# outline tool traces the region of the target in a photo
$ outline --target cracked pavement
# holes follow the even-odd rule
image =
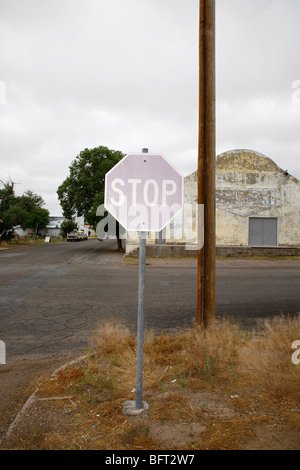
[[[117,295],[111,291],[120,281],[114,274],[118,269],[122,269],[122,254],[115,251],[115,242],[110,241],[105,245],[94,239],[87,242],[54,244],[3,251],[0,254],[0,338],[5,342],[7,350],[7,361],[16,359],[22,356],[55,354],[88,346],[91,333],[98,321],[104,318],[110,318],[113,313],[113,306],[104,308],[104,302],[108,303]],[[106,266],[109,272],[102,270]]]
[[[123,323],[135,332],[137,319],[138,273],[137,263],[129,264],[123,262],[123,253],[116,252],[116,241],[110,240],[103,242],[96,240],[90,240],[86,242],[75,243],[49,244],[33,247],[0,251],[0,338],[5,342],[7,350],[7,361],[23,358],[70,353],[82,350],[90,345],[91,337],[101,320],[111,320]],[[145,326],[158,333],[191,324],[196,315],[196,290],[195,261],[186,261],[185,267],[171,268],[167,265],[165,269],[160,267],[155,268],[155,273],[147,272],[145,299]],[[184,297],[178,290],[178,286],[186,293]],[[185,276],[181,274],[184,269]]]
[[[87,242],[48,244],[24,248],[0,250],[0,339],[6,343],[7,361],[30,356],[45,356],[80,351],[89,346],[92,334],[101,320],[111,320],[120,322],[135,331],[137,318],[138,264],[123,263],[123,253],[116,251],[116,241],[110,239],[103,242],[91,239]],[[283,260],[279,261],[261,260],[217,260],[216,315],[230,315],[245,323],[260,317],[268,317],[282,312],[293,314],[300,310],[300,299],[299,288],[300,260]],[[152,260],[146,268],[145,307],[145,327],[157,333],[175,330],[179,327],[191,326],[196,316],[196,275],[197,265],[195,260],[182,259],[178,260]]]

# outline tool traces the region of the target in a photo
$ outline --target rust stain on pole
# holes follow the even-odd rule
[[[204,246],[198,249],[198,277],[197,300],[197,325],[203,324],[205,328],[215,320],[215,257],[216,253],[215,246],[215,0],[200,0],[199,23],[199,124],[198,147],[198,204],[204,204]],[[198,238],[201,227],[198,226]]]

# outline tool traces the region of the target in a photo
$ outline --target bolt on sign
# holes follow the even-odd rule
[[[183,178],[163,156],[159,154],[152,154],[144,153],[142,154],[128,154],[109,171],[105,177],[105,195],[104,206],[119,223],[128,231],[160,231],[182,210],[183,204]]]

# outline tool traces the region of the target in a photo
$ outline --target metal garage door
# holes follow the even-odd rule
[[[164,228],[164,229],[157,233],[156,232],[155,244],[165,244],[166,242],[166,228]]]
[[[262,218],[250,217],[249,220],[249,246],[277,246],[277,218]]]

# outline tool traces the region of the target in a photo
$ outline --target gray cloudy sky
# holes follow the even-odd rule
[[[57,187],[68,175],[68,167],[81,150],[102,145],[125,153],[140,152],[143,147],[162,154],[185,176],[197,169],[198,125],[198,24],[199,0],[0,0],[0,180],[14,180],[18,195],[29,189],[43,196],[50,213],[61,213],[56,194]],[[299,55],[300,33],[300,0],[216,0],[216,34],[217,154],[231,149],[242,148],[253,149],[270,157],[281,167],[300,179],[300,66]]]

